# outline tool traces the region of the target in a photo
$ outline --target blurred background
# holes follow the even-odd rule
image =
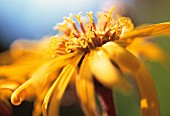
[[[35,39],[39,39],[47,35],[53,35],[58,33],[52,29],[54,25],[63,21],[63,17],[69,16],[69,13],[76,13],[82,11],[84,16],[86,11],[91,11],[95,12],[113,4],[118,8],[123,7],[125,8],[120,12],[123,12],[125,16],[129,16],[133,21],[135,25],[157,23],[163,22],[170,21],[170,0],[31,0],[27,1],[23,0],[0,0],[0,52],[8,49],[11,43],[15,40],[20,38]],[[152,75],[154,79],[160,102],[162,116],[170,116],[170,110],[169,112],[170,104],[170,58],[169,58],[165,65],[160,65],[162,64],[148,62],[148,68]],[[126,96],[120,92],[116,92],[116,100],[118,112],[119,116],[140,116],[140,112],[137,100],[133,94]],[[33,104],[31,103],[24,102],[21,106],[13,108],[14,116],[30,116]],[[82,114],[79,107],[75,105],[76,106],[62,107],[61,112],[61,116],[76,115],[81,116]],[[169,56],[170,54],[170,37],[163,36],[156,39],[156,43],[164,49]]]

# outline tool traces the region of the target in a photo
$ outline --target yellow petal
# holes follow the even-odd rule
[[[18,58],[22,56],[22,55],[26,55],[31,53],[35,54],[40,55],[44,54],[46,49],[48,46],[49,38],[43,38],[40,40],[31,40],[23,39],[19,39],[13,42],[10,49],[10,52],[13,57],[14,58]]]
[[[0,90],[2,88],[7,89],[11,89],[9,90],[14,91],[19,85],[20,84],[16,81],[9,80],[5,79],[0,79]]]
[[[17,77],[15,76],[19,77],[26,78],[24,77],[28,78],[28,76],[42,63],[40,62],[37,61],[37,62],[34,61],[26,64],[22,63],[24,64],[10,65],[0,66],[0,76],[11,77]]]
[[[97,51],[91,51],[90,56],[89,62],[90,64],[90,68],[92,72],[98,81],[104,85],[104,86],[108,87],[112,87],[119,82],[121,75],[119,71],[111,62],[111,61],[107,55],[101,50]]]
[[[126,39],[131,38],[133,39],[137,37],[147,37],[161,35],[170,35],[170,22],[164,22],[166,23],[155,24],[144,27],[139,28],[135,29],[132,31],[125,34],[120,37],[120,39]]]
[[[108,42],[102,46],[108,53],[113,60],[122,68],[126,69],[133,77],[136,82],[140,93],[141,98],[141,105],[142,115],[145,116],[160,116],[160,110],[159,106],[158,99],[154,85],[154,83],[151,76],[143,64],[135,57],[129,52],[115,43],[113,42]],[[146,102],[143,102],[144,101]]]
[[[69,64],[64,68],[59,76],[55,81],[47,93],[44,100],[43,105],[43,116],[47,116],[47,114],[50,116],[54,115],[58,116],[59,114],[59,106],[60,102],[65,90],[68,85],[73,74],[76,69],[77,65],[80,60],[82,56],[82,54],[77,54],[74,59],[72,59],[73,62]],[[47,109],[49,102],[50,98],[51,100],[48,111],[50,112],[47,113]]]
[[[5,79],[0,79],[0,101],[2,101],[7,105],[11,107],[11,106],[8,100],[10,99],[12,93],[20,84],[16,81],[9,80]]]
[[[49,89],[51,85],[46,85],[46,87],[44,87],[44,88],[38,95],[34,102],[34,106],[33,113],[32,111],[33,116],[40,116],[42,112],[42,105],[44,98],[45,97],[47,92]],[[56,77],[56,76],[55,75],[55,77]]]
[[[48,83],[49,81],[47,80],[52,78],[48,78],[50,74],[54,73],[56,71],[60,70],[60,68],[61,68],[69,62],[68,57],[69,58],[73,57],[76,53],[71,53],[73,54],[65,55],[64,55],[60,57],[55,58],[50,60],[45,63],[33,73],[30,79],[24,83],[18,88],[15,90],[11,97],[11,101],[14,105],[18,105],[24,100],[27,93],[23,91],[30,87],[31,84],[35,89],[37,91],[35,92],[40,91],[45,87],[46,83]],[[64,61],[67,59],[68,61]],[[45,83],[43,83],[44,81]]]
[[[81,102],[82,108],[86,115],[89,116],[94,116],[98,115],[96,109],[95,93],[94,88],[92,75],[90,69],[88,60],[89,54],[86,54],[85,58],[84,58],[80,68],[79,74],[76,80],[76,90],[79,98]]]
[[[135,39],[131,44],[127,46],[127,50],[134,54],[135,56],[140,57],[140,56],[144,57],[149,60],[155,61],[159,61],[162,62],[166,61],[166,53],[157,45],[152,42],[150,42],[150,41],[143,38],[137,38],[139,39]]]

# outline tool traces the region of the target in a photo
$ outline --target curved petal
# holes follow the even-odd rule
[[[92,72],[98,81],[104,85],[104,86],[108,87],[112,87],[119,82],[121,75],[118,69],[112,64],[110,59],[109,58],[102,50],[96,51],[95,50],[90,52],[90,56],[89,60],[90,68]]]
[[[8,100],[9,100],[10,97],[12,93],[12,92],[21,84],[16,81],[9,80],[5,79],[0,79],[0,101],[2,101],[7,105],[10,107],[11,107],[11,105]]]
[[[82,108],[86,115],[89,116],[96,116],[98,115],[96,109],[95,93],[94,88],[92,75],[90,69],[88,60],[89,56],[89,54],[86,54],[85,58],[84,58],[80,68],[79,74],[76,80],[76,90],[79,98],[81,102]]]
[[[138,37],[147,37],[161,35],[170,35],[170,22],[164,22],[166,23],[155,24],[144,27],[139,28],[135,29],[132,31],[125,34],[120,37],[120,39],[124,39],[133,38],[131,39]]]
[[[158,99],[154,85],[154,83],[151,76],[143,64],[135,57],[129,52],[118,45],[116,43],[112,42],[105,43],[102,47],[107,51],[110,56],[120,67],[125,69],[132,74],[137,84],[140,93],[141,99],[140,97],[140,102],[142,113],[143,116],[160,116],[160,111]]]
[[[67,65],[68,66],[65,66],[58,78],[57,78],[47,93],[44,100],[42,108],[43,108],[43,116],[47,116],[47,114],[50,116],[54,115],[58,116],[59,114],[59,106],[60,102],[65,90],[69,83],[73,74],[76,69],[77,65],[80,60],[82,56],[82,54],[78,54],[75,56],[76,57],[72,59],[72,63]],[[51,100],[48,111],[47,113],[47,108],[49,103],[50,98]]]
[[[52,73],[57,71],[65,65],[71,60],[68,59],[72,57],[77,53],[71,53],[73,54],[65,55],[61,56],[50,60],[45,63],[38,69],[34,72],[29,80],[24,83],[19,87],[15,90],[11,97],[11,102],[15,105],[19,105],[25,98],[25,96],[26,92],[24,92],[27,88],[27,87],[31,85],[37,90],[35,91],[40,91],[44,88],[46,84],[52,84],[47,82],[49,82],[48,80],[52,78],[48,78],[51,73],[52,75]],[[64,61],[67,59],[69,61]]]

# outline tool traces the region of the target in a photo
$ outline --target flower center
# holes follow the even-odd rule
[[[52,37],[52,38],[49,45],[50,51],[55,57],[58,53],[58,55],[74,52],[74,51],[85,52],[85,53],[90,52],[91,49],[96,49],[94,48],[99,47],[106,43],[106,42],[113,41],[121,45],[122,46],[126,46],[126,42],[123,40],[121,40],[119,39],[122,34],[128,30],[132,29],[133,27],[133,25],[130,19],[125,17],[121,17],[116,20],[112,17],[113,11],[113,9],[109,10],[111,11],[107,11],[103,13],[98,14],[98,18],[97,16],[98,21],[97,26],[94,22],[94,20],[92,16],[92,12],[87,12],[86,14],[90,21],[86,24],[84,26],[82,22],[86,22],[81,20],[81,15],[82,13],[77,14],[79,15],[74,14],[74,16],[77,20],[79,24],[81,31],[78,29],[75,23],[72,19],[72,15],[71,13],[68,19],[68,17],[64,17],[64,22],[59,24],[55,27],[56,29],[61,31],[65,34],[61,37],[56,36]]]
[[[84,27],[82,21],[80,19],[81,13],[77,14],[79,15],[74,15],[74,17],[78,20],[80,27],[82,31],[81,33],[77,28],[75,24],[72,20],[72,19],[65,18],[65,20],[71,23],[74,29],[70,34],[68,38],[68,42],[65,43],[66,48],[66,52],[78,51],[85,52],[89,52],[90,50],[101,46],[105,43],[109,41],[119,40],[118,39],[121,33],[122,29],[121,30],[121,25],[116,24],[112,27],[107,27],[108,25],[109,20],[113,20],[111,19],[113,18],[108,15],[105,15],[106,20],[103,26],[103,29],[99,30],[96,30],[96,24],[95,26],[94,20],[92,16],[92,12],[88,12],[86,13],[90,20],[90,23],[86,24],[84,29]]]

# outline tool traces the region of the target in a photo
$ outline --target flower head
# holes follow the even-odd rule
[[[134,29],[134,26],[130,18],[117,16],[116,18],[112,16],[114,8],[111,8],[110,10],[98,13],[97,16],[97,23],[95,23],[92,12],[86,12],[88,19],[89,17],[89,21],[86,25],[81,18],[82,13],[73,16],[78,20],[80,30],[74,21],[71,13],[69,17],[64,17],[64,22],[58,24],[54,28],[59,30],[62,32],[62,36],[54,36],[38,41],[32,42],[25,40],[15,42],[12,46],[10,54],[4,55],[12,58],[12,63],[9,65],[4,65],[0,67],[0,73],[2,84],[7,83],[11,85],[7,86],[0,86],[0,90],[7,90],[2,94],[7,94],[8,89],[11,91],[9,96],[13,105],[19,105],[24,100],[35,99],[34,104],[34,109],[33,114],[38,115],[43,114],[44,116],[49,115],[59,115],[59,106],[64,93],[69,85],[75,86],[80,103],[85,114],[89,116],[94,116],[98,115],[95,97],[95,90],[97,91],[99,87],[110,89],[116,86],[123,88],[129,88],[124,75],[130,74],[137,84],[140,96],[140,103],[142,114],[149,116],[158,116],[160,115],[158,99],[152,78],[141,61],[132,54],[140,53],[137,47],[130,47],[137,38],[143,41],[145,37],[151,37],[159,35],[170,34],[170,22],[151,25],[145,27]],[[145,57],[145,53],[149,56],[150,53],[144,52]],[[147,48],[152,48],[153,46]]]

